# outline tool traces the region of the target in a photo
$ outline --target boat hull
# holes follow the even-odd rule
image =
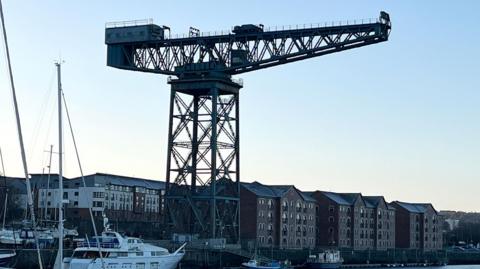
[[[15,258],[16,254],[15,253],[1,254],[1,251],[0,253],[0,267],[9,267],[13,266],[15,262]]]
[[[182,252],[177,254],[173,254],[157,257],[141,257],[137,258],[133,257],[117,258],[103,258],[103,262],[107,268],[112,269],[118,269],[127,268],[126,265],[133,266],[130,268],[135,268],[136,264],[159,264],[156,268],[163,269],[173,269],[177,268],[178,263],[180,262],[184,255]],[[64,269],[102,269],[102,260],[98,258],[94,259],[86,259],[64,258]]]
[[[338,263],[307,263],[306,266],[307,268],[316,269],[335,269],[340,268],[340,267],[342,263],[340,262],[336,262]]]
[[[282,267],[278,266],[269,266],[255,265],[248,263],[242,263],[242,267],[244,268],[259,269],[279,269]]]

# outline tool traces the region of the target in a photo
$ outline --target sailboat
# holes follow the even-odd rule
[[[3,156],[1,148],[0,149],[0,161],[2,168],[2,173],[4,181],[4,194],[5,194],[3,207],[2,222],[2,227],[0,230],[0,244],[7,245],[18,245],[22,244],[22,240],[19,237],[20,235],[18,231],[15,231],[10,229],[6,229],[5,224],[6,224],[6,220],[8,200],[8,190],[6,177],[4,164],[3,160]]]
[[[31,212],[31,219],[35,230],[36,226],[36,221],[30,182],[26,156],[20,119],[19,112],[18,101],[17,103],[16,93],[12,70],[7,36],[4,16],[3,11],[3,6],[1,0],[0,1],[0,18],[2,26],[2,31],[6,57],[7,61],[8,72],[13,103],[15,114],[17,131],[22,161],[23,170],[25,178],[27,193],[27,202]],[[36,232],[34,229],[34,235],[39,269],[43,269],[43,263],[39,247],[38,240],[36,236]],[[11,257],[3,257],[3,259],[7,259]]]

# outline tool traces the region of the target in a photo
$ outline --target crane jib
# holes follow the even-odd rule
[[[232,33],[203,36],[197,33],[191,36],[178,38],[165,37],[163,27],[152,24],[106,28],[105,39],[107,46],[107,65],[122,69],[180,76],[187,73],[200,73],[219,72],[228,75],[233,75],[301,60],[381,42],[387,41],[391,30],[391,24],[389,14],[382,11],[379,19],[372,23],[366,23],[302,28],[298,29],[284,29],[273,31],[263,31],[263,26],[255,28],[251,25],[242,30],[235,27]]]

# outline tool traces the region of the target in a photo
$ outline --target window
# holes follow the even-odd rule
[[[106,193],[102,192],[93,192],[93,198],[104,198],[104,194]]]
[[[78,201],[75,201],[74,204],[74,206],[78,206]]]
[[[332,205],[329,206],[329,211],[330,213],[334,213],[334,206]]]
[[[64,192],[63,195],[63,199],[68,199],[68,192]]]
[[[79,192],[74,192],[74,196],[79,196]]]
[[[103,202],[101,201],[93,201],[92,206],[95,207],[103,207]]]

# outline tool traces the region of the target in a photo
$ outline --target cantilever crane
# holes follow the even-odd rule
[[[264,30],[263,25],[248,25],[235,26],[231,33],[204,35],[192,27],[189,36],[170,39],[170,28],[149,23],[140,24],[136,21],[132,23],[107,24],[105,36],[107,47],[107,65],[121,69],[169,75],[168,82],[171,86],[168,147],[166,181],[166,223],[170,232],[197,234],[205,238],[225,238],[230,242],[238,242],[240,234],[239,220],[240,213],[239,112],[239,91],[243,86],[242,81],[231,79],[235,75],[382,42],[388,40],[391,24],[388,13],[381,12],[379,18],[373,21],[341,25],[319,25],[294,29]],[[167,29],[169,36],[164,36]]]

